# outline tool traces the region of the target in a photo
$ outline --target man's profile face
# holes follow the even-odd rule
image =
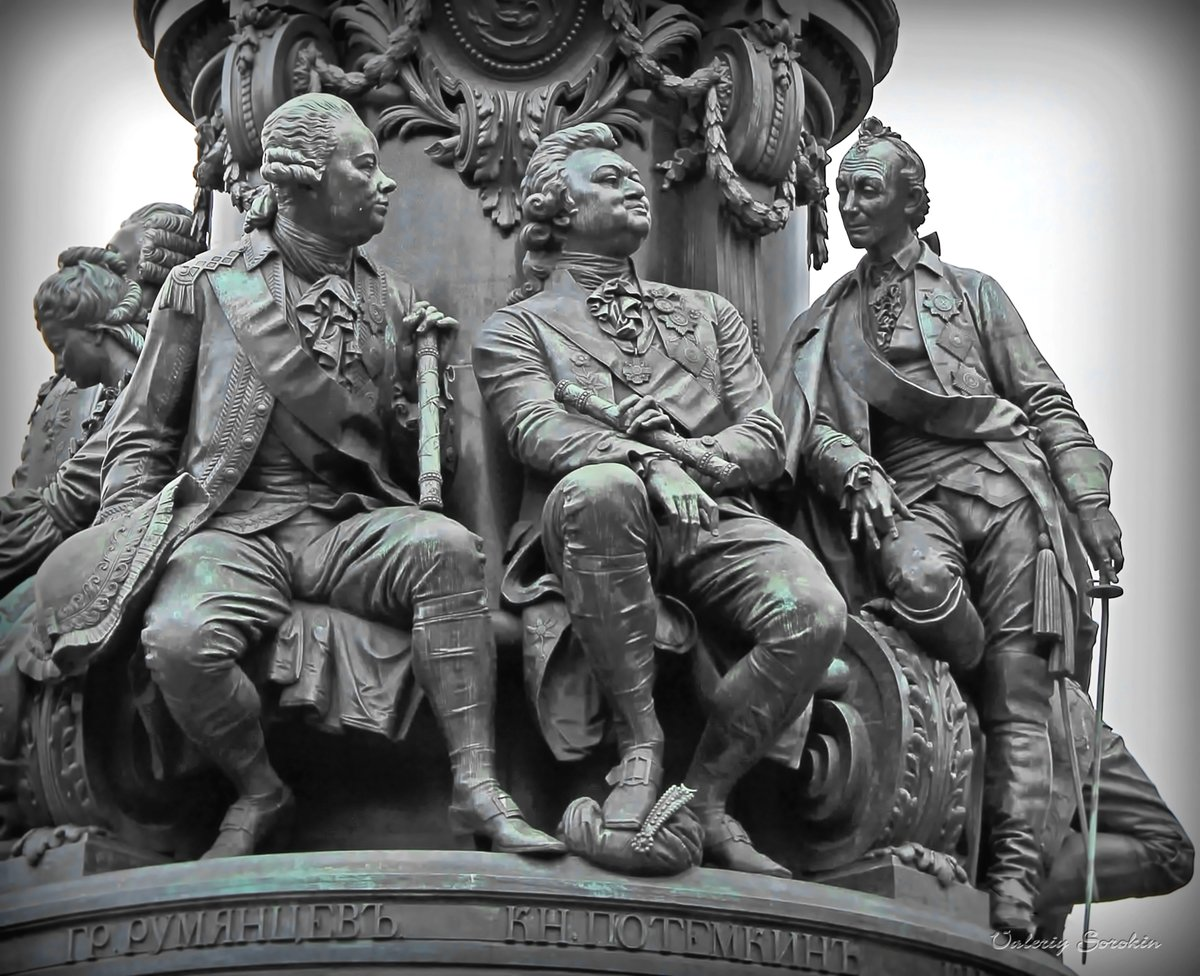
[[[322,179],[311,200],[312,229],[335,241],[351,246],[363,245],[383,229],[388,207],[388,197],[397,185],[379,167],[379,147],[374,135],[359,119],[348,119],[340,123],[335,131],[335,148],[326,162]]]
[[[635,166],[614,151],[606,149],[586,149],[573,152],[564,162],[564,176],[577,211],[572,217],[566,245],[567,249],[618,257],[627,257],[634,253],[649,234],[651,221],[647,195]]]
[[[900,238],[909,227],[914,200],[901,173],[903,161],[899,154],[888,142],[882,140],[871,143],[865,150],[852,150],[842,162],[835,185],[838,196],[840,213],[850,243],[856,248],[867,249],[880,242]]]

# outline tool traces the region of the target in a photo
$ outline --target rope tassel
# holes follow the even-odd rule
[[[1066,660],[1067,653],[1064,638],[1064,617],[1057,559],[1046,535],[1041,533],[1038,540],[1039,549],[1036,559],[1035,573],[1034,616],[1033,632],[1036,640],[1053,641],[1055,645],[1050,657],[1050,669],[1052,673],[1068,673],[1073,671],[1074,662]]]

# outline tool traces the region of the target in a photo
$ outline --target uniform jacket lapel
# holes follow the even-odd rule
[[[278,402],[327,444],[381,471],[383,436],[374,405],[354,396],[315,362],[285,315],[283,267],[277,252],[265,253],[262,239],[251,234],[251,246],[247,249],[245,270],[237,266],[213,272],[209,279],[224,314],[253,368]]]
[[[646,382],[633,382],[637,372],[623,368],[625,363],[635,363],[635,358],[622,352],[599,327],[587,307],[587,294],[567,271],[554,272],[541,294],[524,303],[524,309],[535,318],[539,327],[549,330],[578,352],[572,353],[564,364],[551,352],[556,379],[593,377],[584,384],[603,395],[610,389],[614,398],[619,400],[630,391],[654,397],[678,425],[691,432],[703,431],[714,415],[724,416],[722,403],[714,389],[719,381],[715,361],[709,367],[713,374],[712,381],[706,382],[707,376],[693,375],[692,368],[703,372],[704,364],[698,363],[687,369],[682,361],[684,342],[663,340],[666,348],[682,358],[677,359],[653,345],[639,361],[650,372]],[[593,378],[597,368],[605,373],[604,382],[598,384]],[[584,361],[579,354],[586,354],[590,361]],[[655,318],[655,327],[663,331]]]

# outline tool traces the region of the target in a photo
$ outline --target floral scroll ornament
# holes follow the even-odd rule
[[[328,62],[314,46],[302,51],[295,70],[308,90],[327,90],[352,100],[369,94],[381,110],[376,127],[381,138],[395,134],[402,140],[430,132],[439,138],[425,150],[436,164],[456,169],[464,183],[477,190],[483,211],[505,235],[516,229],[522,217],[517,202],[519,183],[534,147],[546,134],[584,122],[603,122],[640,145],[644,145],[643,118],[625,102],[634,80],[628,61],[612,57],[613,38],[599,37],[593,55],[581,58],[573,45],[595,0],[543,0],[516,5],[492,0],[474,5],[459,0],[355,0],[337,5],[329,15],[330,28],[360,65],[349,72]],[[669,6],[650,16],[639,30],[639,44],[651,57],[699,37],[699,31],[679,6]],[[447,63],[437,54],[441,42],[421,43],[426,32],[445,31],[448,24],[453,36],[450,42],[473,63],[469,73]],[[526,50],[531,38],[547,50],[530,67],[515,56]],[[541,85],[511,84],[495,78],[545,78]],[[430,16],[437,2],[441,20]],[[564,58],[576,66],[567,71]]]

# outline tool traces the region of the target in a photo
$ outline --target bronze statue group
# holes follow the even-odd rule
[[[297,660],[316,652],[304,636],[319,615],[345,664],[388,644],[435,711],[452,763],[451,825],[502,852],[551,856],[568,851],[620,872],[669,875],[700,865],[788,877],[725,808],[732,789],[799,721],[843,643],[848,613],[873,615],[907,632],[930,657],[946,661],[975,704],[986,741],[982,813],[988,840],[980,874],[996,930],[1029,935],[1083,901],[1082,834],[1054,824],[1049,726],[1059,676],[1083,702],[1094,635],[1086,591],[1090,575],[1114,582],[1123,564],[1119,529],[1109,510],[1109,464],[1001,287],[987,275],[949,265],[917,232],[929,208],[923,161],[899,135],[869,119],[839,169],[836,190],[847,236],[866,256],[795,322],[771,371],[763,372],[740,313],[719,295],[640,279],[631,260],[651,229],[648,194],[605,125],[584,123],[545,137],[531,157],[521,188],[527,283],[478,330],[471,359],[485,404],[524,472],[524,495],[499,594],[509,610],[539,607],[539,628],[525,628],[527,684],[564,683],[537,722],[556,756],[593,750],[608,731],[580,721],[590,701],[603,700],[619,754],[602,801],[583,796],[564,812],[556,837],[532,827],[496,778],[496,654],[480,539],[452,518],[418,506],[418,442],[438,435],[421,424],[415,346],[432,334],[446,351],[458,325],[360,249],[382,229],[395,182],[380,170],[377,141],[346,101],[317,93],[285,102],[263,126],[263,189],[248,211],[246,235],[232,248],[201,254],[177,208],[145,208],[107,249],[73,249],[36,295],[37,321],[65,383],[100,387],[92,416],[61,456],[0,501],[0,686],[17,707],[31,685],[69,679],[115,648],[140,648],[139,666],[189,745],[230,780],[237,793],[204,857],[254,854],[285,828],[295,801],[268,756],[258,691],[241,664],[273,635],[288,630]],[[1192,844],[1119,738],[1105,729],[1096,873],[1101,899],[1168,892],[1191,878]],[[690,625],[730,651],[704,702],[706,720],[680,784],[664,783],[664,733],[655,704],[656,648]],[[37,454],[81,412],[44,395],[29,437]],[[17,754],[11,708],[0,726],[5,760]]]

